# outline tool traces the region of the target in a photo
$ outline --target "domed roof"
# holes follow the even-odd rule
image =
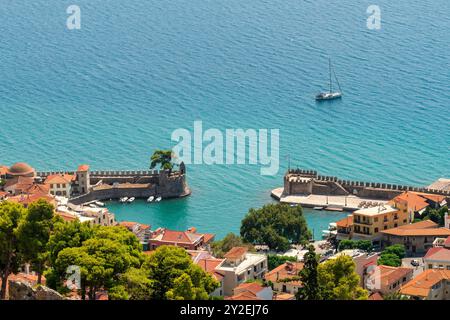
[[[17,163],[15,164],[9,168],[8,173],[11,175],[28,175],[34,173],[34,169],[29,165],[25,163]]]

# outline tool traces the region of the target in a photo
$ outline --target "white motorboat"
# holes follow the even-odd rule
[[[147,200],[147,202],[153,202],[153,201],[155,197],[154,196],[150,196]]]
[[[129,204],[130,203],[134,201],[135,199],[135,197],[132,197],[128,199]]]
[[[100,207],[106,206],[105,205],[103,202],[97,201],[96,200],[95,204]]]
[[[162,197],[160,196],[158,196],[155,201],[158,202],[162,200]]]
[[[122,199],[121,197],[119,201],[123,203],[124,203],[128,201],[128,197],[122,197]]]

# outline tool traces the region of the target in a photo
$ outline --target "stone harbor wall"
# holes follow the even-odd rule
[[[362,198],[378,199],[383,200],[387,200],[391,199],[405,191],[411,191],[442,195],[450,197],[450,191],[430,188],[426,187],[416,187],[404,185],[347,180],[340,179],[334,176],[329,176],[319,175],[316,171],[312,170],[294,169],[287,172],[284,177],[284,195],[306,194],[329,195],[343,196],[352,194]]]
[[[77,205],[96,200],[103,200],[118,199],[122,197],[132,197],[146,199],[152,196],[160,196],[163,198],[175,198],[188,196],[191,192],[186,182],[186,177],[185,173],[178,172],[174,172],[169,175],[169,172],[164,171],[160,171],[157,176],[140,176],[132,177],[125,175],[110,176],[106,177],[102,171],[101,179],[91,177],[91,182],[98,180],[89,193],[76,197],[72,198],[70,202]]]

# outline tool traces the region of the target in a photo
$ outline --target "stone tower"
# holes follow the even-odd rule
[[[81,194],[85,194],[89,192],[91,186],[90,185],[90,180],[89,165],[80,165],[77,170],[76,175],[76,179],[78,183],[78,192]]]

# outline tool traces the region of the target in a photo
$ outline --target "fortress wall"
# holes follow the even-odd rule
[[[336,193],[336,195],[341,193],[338,188],[334,188],[330,185],[334,182],[339,183],[349,194],[354,194],[355,189],[358,196],[376,199],[391,199],[405,191],[423,192],[424,193],[444,195],[450,197],[450,191],[439,190],[422,187],[384,183],[370,182],[351,180],[344,180],[334,176],[319,175],[316,170],[292,169],[287,172],[290,174],[296,174],[302,177],[313,177],[315,181],[313,188],[313,194],[327,194],[327,192]],[[296,190],[295,183],[291,183],[291,190]],[[323,186],[325,182],[328,188]],[[292,191],[290,194],[294,194]]]

